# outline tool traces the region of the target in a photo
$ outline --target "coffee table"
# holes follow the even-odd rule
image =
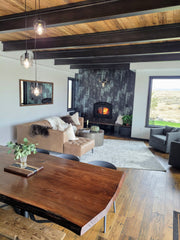
[[[43,166],[45,168],[28,178],[4,171],[4,168],[10,164],[14,163],[14,158],[13,154],[7,154],[8,149],[5,147],[0,147],[0,201],[21,209],[46,218],[70,230],[79,235],[83,234],[105,216],[115,200],[119,192],[125,176],[123,172],[74,161],[60,158],[45,154],[39,153],[28,156],[28,164],[37,167]]]
[[[98,146],[102,146],[104,142],[104,130],[100,129],[99,132],[86,132],[89,130],[86,128],[84,129],[79,129],[77,132],[77,136],[88,138],[96,140],[95,141],[95,145],[96,147]]]

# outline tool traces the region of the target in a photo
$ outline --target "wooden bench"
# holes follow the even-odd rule
[[[8,210],[0,209],[0,239],[24,240],[39,240],[37,239],[46,240],[63,240],[66,234],[58,229],[52,228],[44,224],[37,223],[31,220],[17,214],[12,211],[14,210]]]

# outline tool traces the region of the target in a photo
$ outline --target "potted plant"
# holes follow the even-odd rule
[[[123,125],[128,126],[130,126],[132,123],[132,115],[124,115],[122,118],[123,121]]]
[[[16,160],[20,159],[21,164],[21,168],[25,168],[27,165],[27,156],[31,154],[32,153],[36,154],[37,153],[36,148],[36,146],[37,144],[30,143],[27,138],[24,138],[23,143],[19,144],[20,143],[13,143],[12,141],[8,142],[8,147],[11,149],[7,152],[10,153],[11,153],[13,149],[14,151],[14,156],[15,156],[14,160]]]

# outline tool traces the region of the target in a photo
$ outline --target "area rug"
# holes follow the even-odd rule
[[[104,144],[103,146],[95,147],[94,149],[94,153],[90,152],[89,152],[85,154],[81,157],[81,162],[88,163],[88,162],[98,160],[110,162],[119,168],[130,168],[147,170],[160,171],[166,171],[164,167],[159,163],[151,152],[145,144],[145,143],[140,141],[118,140],[114,140],[106,139],[104,140]]]
[[[180,212],[173,211],[173,240],[180,240]]]

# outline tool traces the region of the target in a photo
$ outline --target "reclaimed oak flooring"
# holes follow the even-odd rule
[[[168,166],[168,154],[161,153],[152,149],[151,150],[156,157],[167,170],[167,172],[129,169],[118,169],[126,172],[126,176],[118,197],[116,201],[116,213],[113,212],[113,208],[110,209],[107,218],[107,231],[105,235],[103,232],[103,219],[101,220],[81,237],[62,227],[52,223],[47,223],[47,225],[65,232],[66,236],[64,240],[173,240],[173,210],[180,211],[180,170],[174,169]],[[123,138],[118,138],[124,140]]]

